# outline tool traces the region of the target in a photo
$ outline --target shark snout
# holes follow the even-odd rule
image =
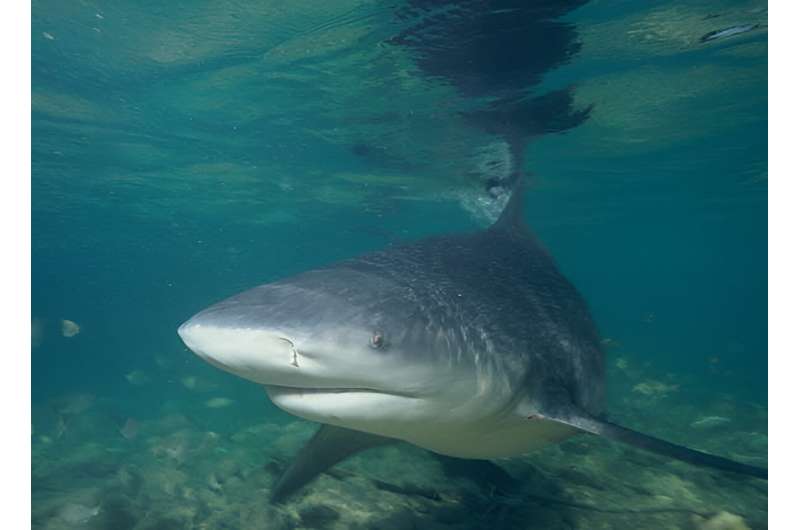
[[[187,347],[205,361],[219,368],[249,380],[262,384],[287,384],[299,378],[298,354],[293,341],[283,334],[270,330],[252,327],[238,327],[216,324],[194,316],[178,328],[178,334]]]

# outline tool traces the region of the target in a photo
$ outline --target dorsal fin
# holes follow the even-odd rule
[[[511,187],[510,196],[501,214],[490,228],[490,230],[507,230],[516,231],[525,228],[524,217],[524,188],[523,153],[524,147],[521,139],[513,136],[507,139],[511,154],[513,167],[510,179]]]
[[[525,225],[523,216],[524,212],[523,204],[524,188],[521,175],[517,175],[513,184],[510,196],[505,207],[498,218],[489,229],[492,230],[509,230],[516,231],[522,229]]]

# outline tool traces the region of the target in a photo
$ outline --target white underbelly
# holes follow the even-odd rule
[[[290,413],[309,420],[402,440],[443,455],[464,458],[485,459],[518,456],[563,440],[577,433],[576,429],[560,423],[541,419],[529,419],[518,415],[492,416],[483,409],[467,406],[459,410],[420,398],[401,396],[368,391],[348,392],[320,389],[314,390],[268,386],[267,393],[277,406]],[[481,404],[486,407],[487,401],[482,399]]]
[[[401,438],[413,444],[440,454],[462,458],[486,459],[518,456],[551,444],[560,442],[580,431],[560,423],[544,420],[528,420],[514,417],[504,422],[460,425],[443,423],[425,428],[409,429]]]

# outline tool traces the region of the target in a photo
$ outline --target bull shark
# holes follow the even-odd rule
[[[487,229],[471,233],[437,236],[372,252],[245,291],[201,311],[179,327],[178,333],[188,348],[214,366],[261,385],[275,405],[293,415],[323,424],[280,478],[272,491],[272,500],[279,503],[337,463],[362,450],[401,440],[445,456],[469,459],[489,459],[521,455],[585,432],[697,465],[766,479],[768,470],[681,446],[617,425],[606,419],[604,354],[593,319],[580,293],[559,271],[553,259],[524,221],[522,172],[517,167],[511,196],[500,217]]]

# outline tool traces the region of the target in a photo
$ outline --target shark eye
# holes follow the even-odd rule
[[[385,345],[386,342],[384,336],[379,332],[374,332],[370,340],[370,346],[374,349],[382,349]]]

